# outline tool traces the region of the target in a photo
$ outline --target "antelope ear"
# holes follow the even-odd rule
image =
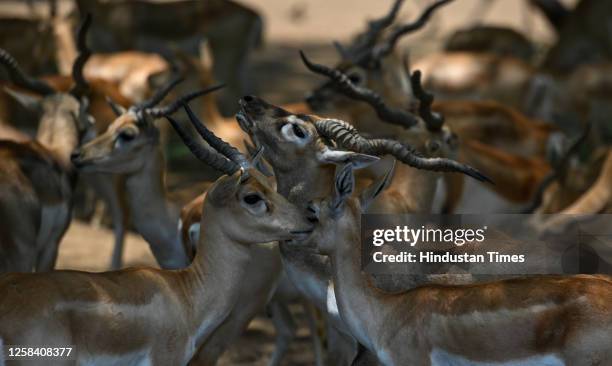
[[[231,198],[235,196],[242,179],[243,171],[239,170],[230,176],[223,176],[217,180],[209,190],[207,194],[207,199],[210,199],[214,206],[222,206],[228,202]]]
[[[323,163],[327,163],[339,165],[343,165],[348,164],[352,165],[352,169],[359,169],[364,168],[378,161],[380,159],[375,156],[358,153],[350,151],[336,150],[332,150],[326,147],[325,150],[317,155],[318,160]]]
[[[30,111],[38,113],[42,110],[42,97],[30,94],[19,92],[5,87],[4,90],[7,94],[13,98],[20,104],[25,108]]]
[[[251,157],[251,164],[259,171],[267,177],[271,177],[274,175],[269,165],[263,158],[263,145],[258,149],[245,139],[243,142],[246,149],[248,153]]]
[[[114,114],[118,117],[126,113],[127,109],[114,101],[110,96],[106,96],[105,98],[107,103],[113,111]]]
[[[160,71],[150,74],[147,78],[147,85],[149,89],[153,91],[158,90],[163,87],[167,85],[174,75],[174,71],[171,67],[170,69]]]
[[[390,184],[394,175],[396,160],[394,160],[392,166],[386,174],[381,178],[375,181],[363,191],[360,195],[359,199],[362,212],[365,212],[369,206],[380,193],[389,187]]]
[[[353,168],[352,164],[347,164],[342,167],[338,169],[336,174],[335,181],[335,193],[333,198],[330,204],[330,208],[335,211],[338,212],[340,208],[349,196],[353,193],[355,184],[354,179]]]
[[[207,38],[203,38],[199,45],[199,53],[200,63],[204,70],[208,70],[209,71],[213,69],[214,63],[213,53],[211,47],[210,43]]]

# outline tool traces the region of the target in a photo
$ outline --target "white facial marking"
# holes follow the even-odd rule
[[[300,119],[293,115],[286,118],[289,123],[285,124],[281,129],[281,134],[287,141],[292,142],[300,146],[304,146],[310,140],[309,136],[306,132],[304,137],[297,136],[294,130],[294,125],[300,125],[304,124],[304,121]]]

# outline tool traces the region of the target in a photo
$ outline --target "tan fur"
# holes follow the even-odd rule
[[[608,276],[544,276],[459,286],[439,285],[426,285],[401,293],[388,294],[375,288],[361,269],[361,255],[358,225],[361,213],[360,204],[355,198],[344,203],[341,213],[332,217],[326,201],[321,203],[320,225],[311,238],[320,242],[319,251],[331,256],[335,289],[340,313],[351,331],[364,346],[376,355],[383,365],[430,365],[434,353],[442,351],[471,361],[496,362],[518,361],[537,356],[554,355],[569,365],[601,365],[612,356],[608,341],[612,335],[612,278]]]
[[[424,86],[434,93],[439,100],[448,99],[493,99],[517,108],[522,106],[529,82],[534,74],[534,70],[527,64],[519,59],[499,56],[494,54],[463,52],[450,52],[433,54],[414,62],[412,66],[413,70],[422,70]]]
[[[4,344],[31,344],[43,339],[50,344],[74,344],[78,349],[78,363],[92,362],[103,360],[108,363],[124,364],[132,357],[144,362],[148,361],[153,365],[186,364],[198,348],[230,312],[234,305],[244,269],[250,260],[249,247],[253,244],[292,238],[292,232],[308,230],[312,226],[301,214],[299,210],[280,197],[257,171],[250,171],[251,178],[241,182],[240,172],[219,179],[209,193],[201,225],[205,229],[201,232],[198,254],[189,268],[178,271],[169,271],[150,269],[131,269],[97,274],[73,271],[59,271],[43,276],[20,274],[11,274],[0,277],[0,286],[4,295],[0,300],[0,310],[4,315],[0,321],[0,335]],[[250,213],[241,203],[242,195],[247,192],[257,192],[269,204],[269,210],[257,216]],[[234,187],[233,193],[220,205],[213,205],[210,200],[222,190],[228,192],[226,187]],[[25,304],[21,301],[25,296],[29,301]]]

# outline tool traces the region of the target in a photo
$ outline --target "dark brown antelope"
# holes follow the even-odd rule
[[[0,202],[0,213],[3,223],[0,229],[0,248],[1,254],[0,272],[17,271],[49,271],[54,268],[59,243],[71,220],[72,195],[77,175],[70,161],[70,154],[81,142],[87,133],[93,131],[93,121],[87,111],[88,104],[85,96],[88,86],[82,75],[82,69],[90,54],[85,42],[85,35],[91,20],[86,18],[79,31],[79,56],[73,66],[74,85],[69,93],[59,93],[45,82],[26,76],[13,57],[4,50],[0,49],[0,60],[15,85],[37,94],[38,98],[28,97],[29,106],[41,115],[36,140],[25,142],[5,140],[0,141],[2,195]],[[18,98],[22,98],[18,93],[12,92]]]

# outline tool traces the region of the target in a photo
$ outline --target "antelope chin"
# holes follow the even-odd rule
[[[292,238],[287,241],[294,242],[301,242],[309,238],[313,231],[313,229],[307,229],[309,230],[290,231],[291,237]]]
[[[235,116],[238,123],[240,127],[243,131],[247,133],[251,132],[252,127],[253,128],[254,124],[253,122],[243,108],[240,108],[242,109],[238,112],[237,112]]]

